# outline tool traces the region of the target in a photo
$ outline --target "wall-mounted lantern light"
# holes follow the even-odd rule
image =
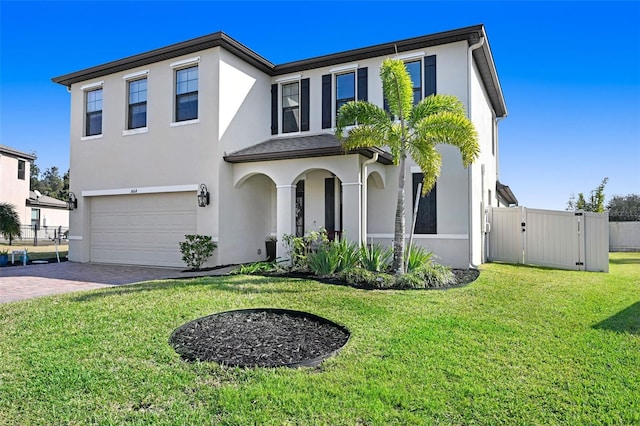
[[[198,203],[199,207],[205,207],[210,204],[210,194],[206,185],[201,183],[200,188],[200,192],[197,197],[198,199]]]
[[[68,210],[72,210],[77,209],[77,199],[74,193],[73,192],[69,192],[69,197],[67,201],[67,206]]]

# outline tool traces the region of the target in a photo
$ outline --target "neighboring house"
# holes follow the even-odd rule
[[[68,229],[69,221],[69,212],[67,202],[59,200],[55,198],[40,194],[33,191],[29,191],[29,197],[26,201],[26,205],[31,211],[31,220],[29,224],[36,227],[41,231],[49,231],[46,236],[51,237],[56,229],[62,227],[64,232]]]
[[[333,237],[339,232],[351,241],[389,244],[393,239],[398,171],[387,151],[364,149],[345,154],[334,135],[336,110],[346,101],[360,99],[384,105],[379,69],[384,58],[395,57],[405,60],[414,82],[416,101],[435,92],[455,95],[463,102],[478,131],[482,154],[468,170],[462,167],[460,154],[454,147],[442,146],[443,170],[434,190],[420,202],[415,241],[433,251],[442,262],[459,268],[484,262],[485,207],[518,204],[513,194],[498,183],[498,119],[506,117],[506,108],[484,27],[481,25],[276,65],[221,32],[216,33],[54,78],[54,82],[66,86],[71,94],[71,189],[78,197],[78,208],[71,213],[70,261],[176,266],[183,266],[178,245],[186,233],[211,235],[218,245],[210,265],[265,260],[265,238],[278,237],[278,256],[286,256],[282,235],[303,233],[325,227]],[[411,223],[413,193],[420,178],[419,169],[410,160],[407,165],[407,224]],[[198,199],[204,183],[211,203],[199,208]]]
[[[14,205],[19,216],[21,225],[24,227],[37,225],[39,231],[39,236],[49,236],[47,231],[51,230],[51,236],[58,227],[68,228],[69,222],[69,215],[66,202],[55,199],[41,194],[37,196],[35,192],[30,191],[30,175],[31,163],[35,160],[34,156],[0,144],[0,201]]]

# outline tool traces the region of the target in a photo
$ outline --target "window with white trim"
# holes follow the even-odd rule
[[[336,85],[335,94],[336,115],[342,105],[343,105],[350,101],[355,101],[356,97],[355,70],[350,72],[336,75],[335,78]]]
[[[175,121],[179,122],[183,121],[194,120],[198,118],[198,65],[188,67],[176,70],[175,74],[176,78],[175,105]]]
[[[100,88],[86,91],[85,94],[85,136],[93,136],[102,134],[102,111],[103,91],[101,87]]]
[[[291,133],[300,131],[300,87],[299,82],[295,82],[287,83],[282,85],[282,133]]]
[[[128,103],[127,126],[129,130],[147,127],[147,78],[142,78],[128,81]]]
[[[422,99],[422,60],[415,60],[417,61],[406,62],[405,65],[412,82],[413,88],[413,106],[417,105]]]

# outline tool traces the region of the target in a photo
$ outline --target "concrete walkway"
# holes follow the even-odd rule
[[[96,264],[69,262],[46,264],[36,264],[24,266],[13,266],[0,268],[0,303],[4,303],[55,294],[96,289],[153,280],[184,278],[203,276],[226,275],[233,267],[227,267],[215,270],[198,272],[184,272],[180,269]]]

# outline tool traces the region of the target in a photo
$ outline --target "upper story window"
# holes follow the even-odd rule
[[[405,64],[413,85],[413,106],[417,105],[422,99],[422,74],[421,70],[422,66],[421,60],[406,62]]]
[[[26,162],[23,160],[18,160],[18,173],[17,175],[18,179],[23,180],[25,180],[26,172]]]
[[[368,101],[368,67],[358,67],[356,63],[351,65],[342,66],[329,70],[331,74],[322,75],[322,119],[321,124],[323,129],[331,128],[339,110],[343,105],[350,101]]]
[[[336,114],[342,105],[343,105],[350,101],[355,101],[356,97],[355,72],[350,72],[348,73],[340,74],[335,76],[336,86],[335,98],[336,108]]]
[[[293,82],[293,83],[282,84],[282,133],[288,133],[300,131],[300,93],[299,82]]]
[[[308,131],[310,127],[310,78],[304,78],[300,75],[296,75],[279,78],[271,87],[271,135]]]
[[[176,88],[175,111],[175,122],[194,120],[198,118],[198,65],[176,70]]]
[[[102,134],[102,110],[103,92],[102,87],[98,89],[92,90],[85,92],[85,109],[86,113],[85,122],[85,136],[93,136]]]
[[[141,78],[143,79],[133,80],[128,82],[128,108],[127,129],[135,129],[147,127],[147,78]]]

